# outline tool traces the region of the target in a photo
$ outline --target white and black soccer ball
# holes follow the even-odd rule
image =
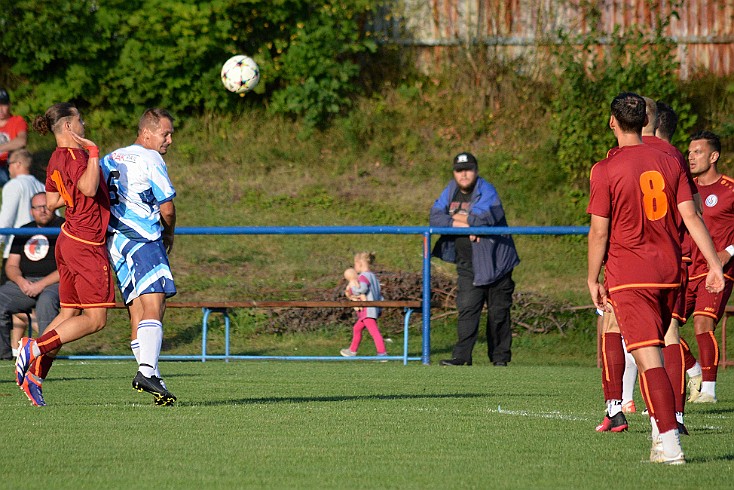
[[[256,62],[250,57],[243,55],[236,55],[227,60],[222,66],[221,75],[222,82],[226,89],[232,92],[241,94],[251,91],[258,84],[260,77],[260,70]]]

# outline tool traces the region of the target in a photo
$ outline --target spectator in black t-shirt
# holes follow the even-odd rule
[[[0,287],[0,359],[12,359],[15,355],[13,351],[23,333],[22,327],[16,331],[12,329],[12,316],[17,313],[29,313],[35,308],[39,336],[59,313],[59,298],[58,285],[59,277],[54,253],[57,234],[38,234],[32,235],[15,235],[5,269],[8,281]],[[34,194],[31,200],[31,211],[34,221],[20,228],[59,228],[65,219],[55,215],[47,208],[45,192]]]

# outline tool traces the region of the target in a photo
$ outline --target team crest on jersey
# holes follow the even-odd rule
[[[45,258],[48,254],[50,248],[48,237],[39,234],[33,236],[27,240],[24,246],[24,252],[27,258],[32,261],[39,261]]]
[[[718,197],[714,194],[712,194],[707,197],[705,201],[705,205],[708,207],[714,207],[718,202]]]

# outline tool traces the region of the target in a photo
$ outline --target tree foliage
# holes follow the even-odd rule
[[[574,36],[560,32],[562,42],[557,54],[559,66],[554,83],[557,91],[553,101],[554,114],[552,125],[557,138],[557,157],[560,165],[577,189],[586,188],[591,165],[605,157],[607,151],[617,143],[608,127],[611,100],[620,92],[629,91],[665,102],[672,106],[679,116],[679,124],[673,143],[679,143],[685,139],[688,130],[694,125],[696,118],[689,103],[684,102],[679,90],[678,70],[679,65],[675,57],[675,43],[663,35],[663,30],[670,19],[658,19],[654,27],[635,25],[622,32],[618,26],[610,35],[605,35],[594,27],[600,13],[592,9],[585,14],[591,19],[589,33]]]
[[[17,85],[12,87],[17,111],[38,114],[57,101],[72,101],[91,111],[88,119],[106,126],[125,120],[127,114],[140,112],[148,106],[162,106],[180,115],[210,112],[232,112],[249,103],[266,104],[271,112],[303,117],[310,125],[320,125],[349,106],[351,98],[358,90],[357,79],[364,68],[364,56],[375,52],[377,46],[368,27],[378,5],[376,0],[329,0],[317,3],[304,0],[61,0],[49,2],[0,0],[0,27],[4,31],[0,43],[0,66],[10,71]],[[262,74],[260,86],[245,98],[226,92],[219,79],[222,62],[239,53],[248,54],[259,63]]]

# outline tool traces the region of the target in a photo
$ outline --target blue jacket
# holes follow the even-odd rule
[[[489,235],[480,237],[479,242],[472,242],[472,263],[474,275],[473,285],[480,286],[491,284],[512,270],[520,261],[511,235]],[[508,226],[500,199],[493,185],[479,176],[470,200],[468,223],[471,227]],[[430,227],[452,227],[453,219],[449,213],[450,204],[459,187],[452,179],[431,208],[430,217]],[[451,263],[456,263],[455,235],[441,235],[431,255]]]

